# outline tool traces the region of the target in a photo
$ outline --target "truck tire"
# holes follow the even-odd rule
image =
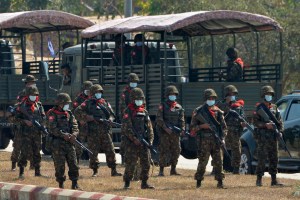
[[[247,147],[248,146],[243,146],[242,149],[241,155],[240,170],[239,169],[241,175],[242,174],[254,174],[254,166],[252,166],[252,159],[249,151]]]
[[[1,128],[0,137],[0,149],[6,149],[8,146],[10,142],[11,134],[11,129],[9,128],[3,128],[2,130]]]

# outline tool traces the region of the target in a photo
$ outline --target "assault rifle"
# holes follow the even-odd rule
[[[90,151],[92,150],[90,150],[75,138],[75,143],[78,145],[83,149],[87,151],[91,154],[94,154]],[[65,132],[62,130],[59,131],[64,135],[70,135],[70,133]],[[69,137],[70,139],[70,136]]]
[[[183,130],[177,126],[173,125],[172,125],[169,123],[165,123],[168,129],[169,127],[170,131],[171,129],[174,134],[175,132],[175,134],[180,136],[180,135]],[[191,134],[187,131],[185,131],[183,132],[187,135],[189,135]]]
[[[34,126],[43,133],[44,136],[48,136],[49,134],[48,130],[47,129],[47,128],[42,125],[27,112],[24,108],[20,107],[19,107],[18,111],[19,111],[23,114],[32,122],[33,126]],[[9,106],[7,110],[13,114],[17,113],[16,112],[16,107]]]
[[[105,123],[109,125],[111,125],[117,128],[121,128],[122,124],[116,122],[110,121],[110,120],[99,117],[94,117],[95,121]]]
[[[213,135],[217,142],[225,153],[230,159],[231,161],[231,157],[227,149],[225,144],[224,144],[219,136],[219,133],[218,128],[211,122],[210,124],[201,114],[199,115],[200,119],[199,120],[203,123],[209,124],[209,127],[213,133]]]
[[[281,144],[283,148],[288,154],[291,159],[292,157],[292,156],[283,138],[282,134],[278,129],[279,122],[275,118],[273,114],[269,111],[269,109],[263,106],[265,104],[262,104],[260,105],[261,109],[258,109],[257,114],[263,118],[265,122],[267,122],[272,123],[273,127],[273,129],[275,132],[277,138]],[[268,111],[270,112],[268,115]]]
[[[234,116],[232,117],[238,118],[240,122],[244,122],[248,130],[253,134],[254,134],[254,130],[251,126],[239,113],[234,110],[230,109],[228,113],[225,117],[225,119],[230,115]]]
[[[152,152],[155,154],[157,154],[157,152],[154,148],[152,144],[151,146],[150,143],[144,138],[142,134],[138,133],[136,130],[135,131],[133,127],[132,129],[135,135],[142,144],[146,147]]]

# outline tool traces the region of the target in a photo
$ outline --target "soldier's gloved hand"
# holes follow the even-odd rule
[[[137,139],[136,139],[133,141],[136,146],[141,146],[141,142]]]
[[[172,134],[172,130],[168,128],[165,129],[165,130],[168,134]]]
[[[71,143],[75,143],[76,139],[76,136],[72,134],[69,134],[70,141]]]
[[[88,122],[93,121],[94,121],[94,117],[91,115],[86,115],[86,119]]]
[[[69,135],[71,134],[65,134],[64,136],[64,140],[67,141],[71,140],[70,139],[70,136]]]
[[[30,127],[33,126],[32,122],[28,120],[23,120],[26,125]]]
[[[271,123],[267,123],[265,124],[266,128],[271,130],[274,129],[274,125]]]

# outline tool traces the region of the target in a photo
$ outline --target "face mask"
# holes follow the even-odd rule
[[[270,95],[265,95],[265,100],[268,102],[272,101],[272,96]]]
[[[175,101],[176,99],[176,95],[169,95],[169,100],[171,101]]]
[[[135,82],[130,82],[130,84],[129,84],[131,88],[133,88],[137,87],[137,83]]]
[[[141,46],[143,45],[143,42],[136,42],[136,46],[140,47]]]
[[[96,99],[101,99],[102,95],[102,93],[96,93],[95,95]]]
[[[237,100],[236,99],[236,96],[231,96],[230,100],[233,101]]]
[[[137,106],[142,106],[143,104],[143,100],[135,100],[136,107]]]
[[[213,106],[215,104],[215,100],[207,100],[206,103],[208,106]]]
[[[63,106],[63,110],[65,111],[69,110],[69,104],[67,104]]]
[[[36,87],[36,84],[34,82],[33,84],[30,84],[26,87]]]
[[[84,94],[88,96],[90,91],[88,90],[84,90]]]
[[[32,96],[30,95],[29,97],[30,101],[34,102],[35,101],[36,101],[37,96]]]

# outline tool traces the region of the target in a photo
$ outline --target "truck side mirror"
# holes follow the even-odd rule
[[[49,70],[48,69],[49,67],[47,62],[41,61],[40,64],[40,74],[46,77],[46,81],[49,81]]]

